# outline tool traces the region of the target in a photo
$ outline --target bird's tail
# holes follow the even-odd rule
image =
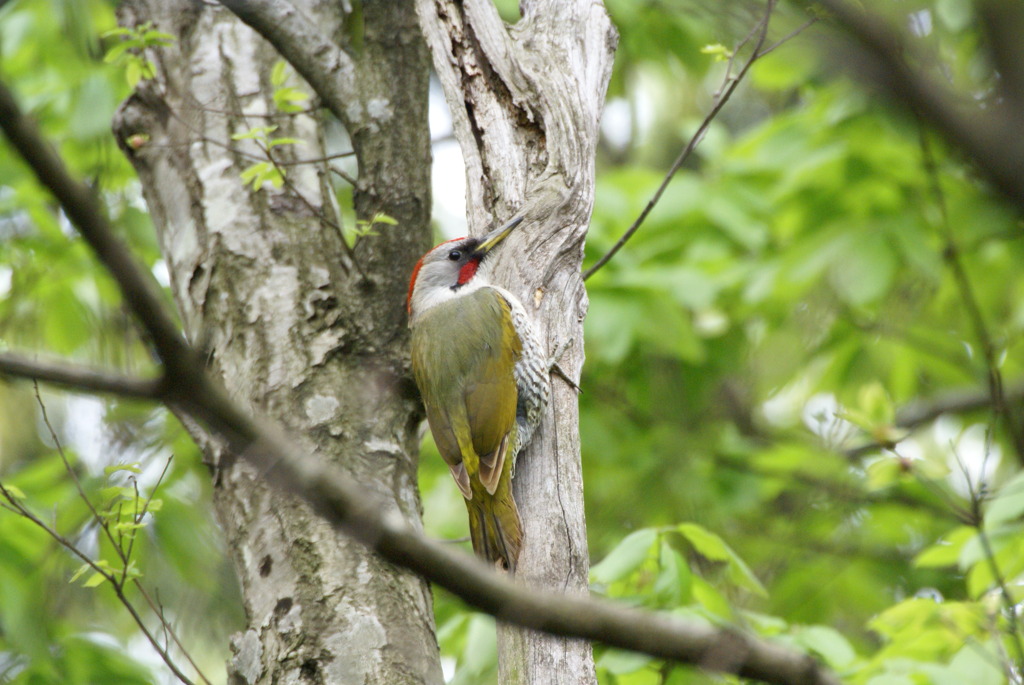
[[[514,572],[521,547],[523,534],[519,513],[509,488],[498,488],[496,495],[476,496],[466,502],[469,513],[469,520],[472,545],[476,554],[491,564],[501,563],[510,573]]]

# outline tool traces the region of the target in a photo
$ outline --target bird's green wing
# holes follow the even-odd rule
[[[474,450],[479,457],[479,480],[491,495],[495,492],[512,439],[517,401],[517,391],[514,374],[514,365],[521,354],[521,344],[513,326],[509,305],[498,292],[489,287],[468,296],[477,300],[476,305],[484,316],[477,320],[494,322],[479,332],[479,344],[476,348],[476,358],[465,384],[465,405]]]
[[[499,292],[491,288],[482,288],[455,301],[436,306],[426,314],[413,330],[413,370],[424,401],[429,423],[437,445],[465,497],[472,499],[471,481],[477,477],[487,492],[493,494],[501,474],[505,457],[514,440],[517,393],[513,369],[521,353],[521,344],[512,324],[509,306]]]

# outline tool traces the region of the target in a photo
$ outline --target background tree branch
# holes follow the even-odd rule
[[[161,396],[161,381],[137,378],[105,371],[100,371],[57,362],[43,362],[12,353],[2,353],[0,357],[0,376],[31,378],[73,390],[142,399],[159,400]]]
[[[1018,133],[1024,126],[1018,99],[1021,92],[1017,81],[1022,55],[1014,28],[1024,26],[1024,11],[1016,4],[990,0],[976,3],[988,32],[989,47],[999,72],[1007,75],[996,96],[987,98],[983,108],[971,94],[954,92],[946,85],[935,61],[918,50],[913,39],[878,13],[857,8],[844,0],[818,0],[833,16],[835,25],[852,39],[844,61],[867,82],[882,89],[889,98],[908,107],[935,127],[951,145],[960,150],[988,177],[992,184],[1019,208],[1024,210],[1024,175],[1020,171],[1020,160],[1024,158],[1024,139]]]

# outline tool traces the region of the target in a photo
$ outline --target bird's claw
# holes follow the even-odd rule
[[[565,372],[559,364],[566,351],[572,346],[574,339],[570,338],[557,345],[554,354],[549,357],[548,362],[549,372],[558,376],[562,379],[579,394],[583,393],[578,384]]]

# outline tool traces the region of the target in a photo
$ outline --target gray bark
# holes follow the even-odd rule
[[[494,222],[524,212],[527,221],[503,246],[496,274],[499,282],[519,297],[531,313],[550,354],[565,349],[559,363],[571,378],[577,378],[583,359],[583,321],[588,303],[580,274],[584,241],[594,198],[594,157],[601,113],[617,36],[601,3],[590,0],[523,0],[521,21],[505,26],[488,0],[416,0],[416,6],[450,109],[467,168],[467,206],[471,232],[478,235]],[[551,408],[532,444],[519,457],[513,490],[524,522],[524,543],[516,578],[525,584],[581,594],[587,593],[588,557],[583,507],[576,390],[554,377]],[[499,631],[499,681],[504,684],[589,683],[596,681],[590,643],[502,625]]]
[[[151,51],[159,76],[142,84],[120,110],[114,129],[122,142],[143,133],[149,140],[123,146],[138,171],[168,268],[186,336],[206,353],[211,370],[245,408],[279,423],[305,452],[343,468],[408,521],[421,525],[415,466],[421,410],[409,383],[404,293],[414,260],[429,246],[429,136],[426,125],[428,57],[410,6],[402,2],[366,3],[358,45],[348,45],[342,3],[313,0],[292,3],[321,39],[348,48],[336,82],[346,100],[341,117],[358,156],[359,181],[354,198],[357,215],[365,219],[383,211],[399,222],[357,242],[352,261],[333,222],[339,222],[324,163],[288,165],[286,187],[255,190],[242,184],[241,173],[263,154],[251,141],[231,141],[231,135],[273,122],[281,127],[273,135],[300,138],[304,144],[274,148],[284,162],[323,156],[324,123],[312,114],[271,119],[260,116],[274,111],[269,73],[280,54],[226,10],[190,0],[132,0],[121,7],[121,22],[133,26],[147,21],[178,38],[173,46]],[[297,499],[271,490],[273,470],[259,473],[201,436],[213,478],[215,503],[241,582],[249,626],[235,637],[229,672],[233,683],[441,683],[429,587],[419,577],[380,560],[363,545],[338,534]]]

